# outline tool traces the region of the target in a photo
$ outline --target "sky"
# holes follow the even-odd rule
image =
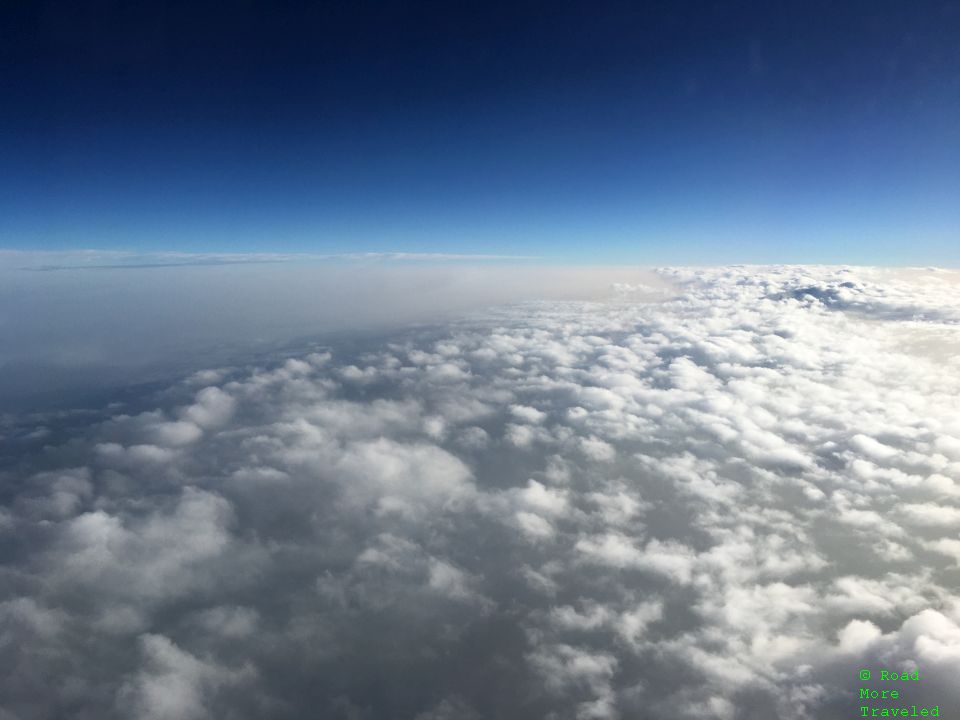
[[[960,705],[960,276],[960,4],[933,2],[396,3],[144,2],[6,2],[0,17],[0,668],[0,720],[660,720],[842,720],[863,716],[860,688],[886,689],[880,670],[919,673],[898,698],[867,702],[874,710],[916,705],[954,718]]]
[[[335,253],[380,252],[534,255],[557,263],[633,263],[800,262],[957,265],[960,221],[960,9],[952,2],[433,3],[147,2],[129,4],[100,1],[5,4],[0,28],[0,247],[27,251],[95,249],[150,253]]]

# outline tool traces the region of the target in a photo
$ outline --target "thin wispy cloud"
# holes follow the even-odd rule
[[[494,262],[527,261],[542,259],[538,256],[459,253],[419,252],[356,252],[334,253],[210,253],[154,252],[143,253],[105,250],[57,251],[42,252],[34,251],[0,250],[0,262],[9,267],[35,271],[52,271],[94,269],[132,269],[275,263],[309,263],[343,261],[350,262]]]

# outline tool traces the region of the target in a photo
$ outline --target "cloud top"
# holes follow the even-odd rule
[[[955,598],[960,508],[960,364],[940,349],[958,341],[959,287],[949,273],[787,267],[663,270],[679,294],[653,303],[619,291],[607,302],[543,302],[505,309],[472,320],[398,334],[371,348],[338,347],[264,366],[212,369],[167,389],[154,409],[125,413],[65,435],[51,416],[38,437],[10,434],[23,449],[4,472],[5,502],[0,522],[6,565],[0,609],[0,655],[10,672],[0,683],[1,711],[11,718],[297,718],[309,713],[332,718],[436,718],[846,717],[855,711],[858,667],[920,668],[924,682],[911,689],[910,703],[960,707],[960,605]]]

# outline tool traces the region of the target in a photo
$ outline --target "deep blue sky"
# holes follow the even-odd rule
[[[403,251],[534,254],[572,262],[744,262],[797,261],[960,264],[960,2],[681,2],[342,3],[233,2],[61,2],[6,3],[0,26],[0,247],[29,249],[120,248],[142,251]]]

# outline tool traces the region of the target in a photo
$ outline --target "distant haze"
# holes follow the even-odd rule
[[[42,395],[44,406],[69,398],[76,390],[109,387],[236,360],[245,353],[276,349],[277,345],[333,332],[367,333],[444,320],[505,303],[536,299],[603,299],[628,290],[633,297],[658,297],[669,289],[669,284],[648,269],[624,267],[608,268],[551,267],[524,261],[441,258],[408,262],[393,260],[277,261],[267,256],[259,263],[257,255],[165,259],[124,256],[122,265],[112,254],[70,253],[6,253],[0,257],[0,401],[24,407]]]

